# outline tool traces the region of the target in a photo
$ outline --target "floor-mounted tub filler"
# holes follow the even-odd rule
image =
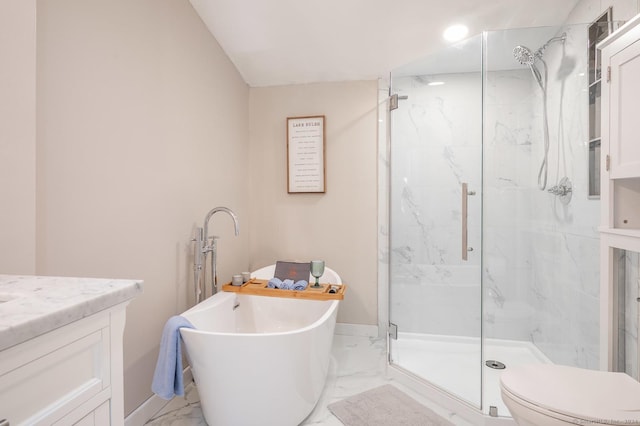
[[[201,402],[202,410],[207,423],[213,425],[298,425],[311,413],[320,397],[326,380],[339,300],[315,300],[258,296],[227,292],[220,292],[181,314],[194,325],[194,329],[184,328],[180,330]],[[341,283],[340,277],[327,267],[321,281],[325,283]],[[252,273],[252,277],[267,279],[273,277],[273,266]]]

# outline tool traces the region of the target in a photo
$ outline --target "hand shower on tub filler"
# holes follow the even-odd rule
[[[196,228],[196,237],[191,241],[195,242],[194,253],[194,273],[195,301],[196,305],[206,297],[206,286],[205,282],[206,270],[206,260],[209,255],[210,263],[211,296],[218,291],[217,280],[217,240],[220,238],[216,236],[208,236],[208,230],[209,222],[216,213],[223,212],[228,214],[233,220],[235,235],[239,236],[239,225],[237,215],[230,209],[226,207],[215,207],[206,214],[203,227]]]

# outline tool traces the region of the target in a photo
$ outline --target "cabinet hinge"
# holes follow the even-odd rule
[[[607,68],[606,81],[609,82],[611,81],[611,68],[609,65]]]
[[[610,156],[608,155],[606,155],[605,163],[605,167],[606,171],[609,171],[610,169]]]

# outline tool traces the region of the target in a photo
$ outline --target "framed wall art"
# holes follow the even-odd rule
[[[287,117],[287,181],[288,193],[325,193],[326,185],[325,167],[326,163],[325,154],[325,115],[319,116],[293,117]]]

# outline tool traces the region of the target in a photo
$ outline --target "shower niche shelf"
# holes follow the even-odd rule
[[[601,194],[600,181],[601,173],[600,169],[601,157],[601,97],[602,75],[602,64],[600,52],[596,44],[602,41],[612,32],[612,9],[611,7],[594,22],[588,27],[588,53],[589,63],[588,72],[589,94],[589,141],[588,146],[589,150],[588,169],[588,199],[599,199]]]

